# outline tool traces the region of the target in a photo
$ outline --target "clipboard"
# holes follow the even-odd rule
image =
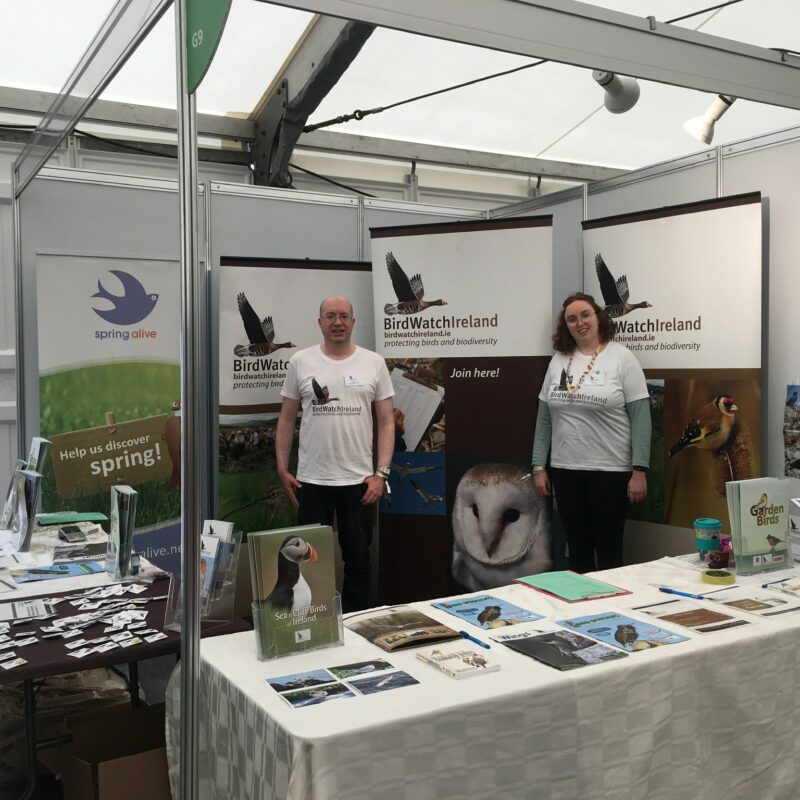
[[[395,393],[393,405],[405,414],[403,439],[409,452],[415,451],[433,423],[440,417],[439,412],[444,403],[444,387],[422,383],[400,367],[394,367],[390,376]]]

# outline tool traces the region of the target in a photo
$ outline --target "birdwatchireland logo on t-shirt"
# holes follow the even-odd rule
[[[340,398],[330,396],[330,392],[327,386],[323,386],[312,376],[311,380],[314,396],[311,401],[312,413],[316,414],[343,415],[357,415],[361,413],[362,409],[361,405],[342,405]]]
[[[158,331],[153,329],[137,328],[133,330],[123,329],[141,322],[150,315],[159,299],[159,294],[148,293],[142,283],[131,273],[120,270],[109,270],[109,274],[114,276],[122,288],[122,294],[114,294],[98,279],[97,292],[91,295],[91,299],[97,299],[100,303],[91,306],[92,311],[103,320],[117,327],[109,329],[95,329],[95,338],[101,341],[107,340],[154,339],[158,337]],[[111,282],[106,278],[106,283]]]

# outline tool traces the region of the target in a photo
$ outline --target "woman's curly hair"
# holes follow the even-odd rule
[[[601,343],[605,344],[614,338],[615,330],[613,323],[604,309],[597,305],[593,297],[580,291],[567,296],[562,305],[562,309],[557,321],[555,332],[552,337],[554,349],[563,354],[572,354],[576,346],[575,340],[569,330],[565,320],[565,309],[575,301],[583,301],[591,305],[598,319],[598,330]]]

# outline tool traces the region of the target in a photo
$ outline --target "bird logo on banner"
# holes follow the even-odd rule
[[[440,299],[428,301],[424,299],[424,288],[421,276],[418,272],[409,279],[391,251],[386,256],[387,267],[398,302],[393,304],[386,304],[383,311],[388,315],[403,314],[408,315],[418,313],[430,307],[447,305],[446,301]]]
[[[297,346],[291,342],[275,342],[275,332],[271,315],[260,320],[247,299],[244,292],[240,292],[237,296],[237,302],[244,329],[249,341],[248,345],[235,345],[234,354],[240,357],[256,357],[265,356],[284,348],[289,349]]]
[[[610,318],[617,318],[625,315],[636,309],[653,307],[649,302],[630,303],[627,276],[623,274],[615,280],[600,253],[595,256],[596,272],[605,304],[604,309]]]
[[[109,270],[121,283],[124,291],[123,295],[113,295],[103,285],[98,279],[98,291],[90,297],[109,301],[114,308],[106,309],[91,308],[95,313],[107,322],[117,325],[130,325],[138,323],[147,317],[153,310],[159,298],[158,294],[148,293],[140,281],[129,273],[119,270]]]

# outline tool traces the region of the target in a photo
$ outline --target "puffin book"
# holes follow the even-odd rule
[[[261,658],[270,658],[340,643],[342,639],[339,606],[335,584],[333,532],[330,526],[306,525],[247,534],[251,571],[254,624]]]
[[[354,613],[349,615],[345,621],[347,627],[384,650],[389,651],[453,639],[462,639],[459,632],[431,618],[410,606],[397,606]]]
[[[501,627],[534,621],[542,619],[541,615],[490,595],[477,595],[433,603],[434,607],[447,612],[484,630],[490,630]]]
[[[418,659],[451,677],[457,679],[492,672],[499,670],[501,665],[484,651],[480,652],[474,648],[467,647],[462,644],[454,642],[442,645],[429,650],[422,650],[415,653]]]

